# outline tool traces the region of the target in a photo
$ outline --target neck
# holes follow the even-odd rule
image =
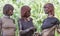
[[[4,15],[6,18],[10,18],[10,16]]]
[[[26,21],[30,21],[30,17],[26,18],[27,17],[22,18]]]
[[[50,13],[49,12],[48,17],[54,17],[54,15]]]

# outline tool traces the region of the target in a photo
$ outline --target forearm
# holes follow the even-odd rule
[[[27,30],[20,30],[20,34],[24,34],[30,31],[28,30],[30,29],[25,29]]]
[[[60,32],[60,26],[58,24],[56,30],[59,34]]]
[[[53,31],[54,31],[54,30],[56,27],[56,25],[54,26],[48,30],[48,32],[47,36]]]
[[[23,31],[20,31],[20,34],[25,34],[27,32]]]
[[[38,30],[34,27],[33,31],[36,32]]]
[[[20,33],[23,34],[24,34],[30,31],[36,31],[36,28],[35,27],[31,27],[25,30],[20,30]]]

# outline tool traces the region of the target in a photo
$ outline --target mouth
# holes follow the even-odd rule
[[[12,15],[14,14],[9,14]]]

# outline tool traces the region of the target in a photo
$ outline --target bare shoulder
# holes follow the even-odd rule
[[[15,19],[11,18],[10,19],[15,23]]]

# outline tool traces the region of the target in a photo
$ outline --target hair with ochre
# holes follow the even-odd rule
[[[31,10],[31,8],[29,6],[25,5],[26,6],[22,6],[21,9],[21,17],[25,17],[24,16],[26,12]]]

